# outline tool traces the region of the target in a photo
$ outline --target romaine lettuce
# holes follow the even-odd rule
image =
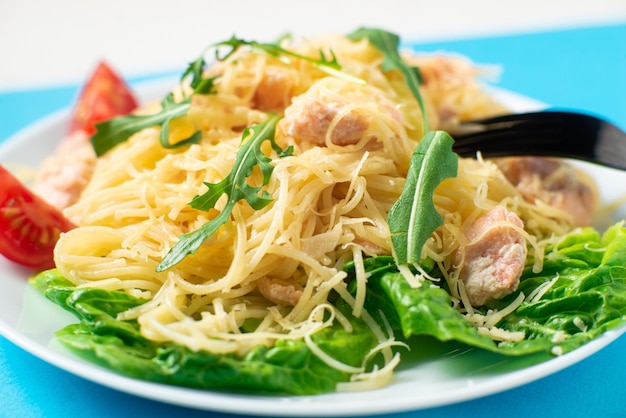
[[[382,309],[390,322],[407,339],[414,335],[429,335],[441,341],[456,341],[476,347],[509,355],[522,355],[543,351],[555,353],[566,353],[577,348],[608,330],[626,323],[626,228],[619,222],[606,231],[602,237],[592,228],[578,229],[547,249],[543,271],[537,275],[531,272],[533,260],[529,260],[517,291],[505,298],[483,309],[500,309],[511,303],[522,291],[526,297],[538,286],[556,279],[547,292],[537,301],[525,300],[517,310],[500,321],[497,326],[502,329],[513,332],[523,331],[526,337],[520,342],[497,342],[482,334],[452,307],[450,296],[443,286],[437,286],[426,280],[420,288],[411,288],[404,278],[388,264],[386,269],[379,266],[371,269],[372,275],[368,281],[367,307],[371,310]]]
[[[48,298],[73,313],[80,319],[80,323],[69,325],[57,332],[58,340],[82,356],[125,375],[140,379],[182,386],[258,393],[289,394],[313,394],[334,391],[337,383],[349,381],[350,375],[329,366],[313,354],[305,342],[300,340],[280,340],[272,347],[259,346],[243,357],[232,354],[220,355],[202,351],[195,352],[185,347],[171,343],[156,343],[141,336],[137,321],[122,321],[115,318],[117,313],[146,302],[123,292],[89,288],[76,289],[74,285],[59,275],[57,269],[44,272],[32,279],[33,285],[43,291]],[[348,332],[338,325],[324,329],[312,337],[313,342],[322,350],[337,360],[353,367],[360,367],[365,357],[378,342],[369,328],[360,320],[352,317],[353,332]],[[349,309],[343,305],[338,307],[349,316]]]
[[[500,321],[496,326],[511,332],[524,331],[526,338],[521,341],[497,343],[488,336],[482,334],[452,306],[450,295],[444,286],[425,281],[420,288],[412,288],[397,270],[393,257],[383,256],[366,260],[369,274],[366,308],[383,323],[388,324],[399,334],[395,337],[410,342],[413,336],[428,336],[444,342],[451,341],[506,355],[526,355],[540,352],[551,353],[572,351],[606,331],[626,323],[626,228],[620,223],[608,229],[602,236],[591,228],[578,229],[547,249],[543,271],[538,274],[531,273],[531,259],[516,292],[486,308],[497,309],[504,307],[522,291],[527,297],[538,285],[555,280],[552,286],[539,300],[523,302],[517,310]],[[127,376],[158,382],[183,386],[247,392],[282,394],[315,394],[333,391],[338,383],[347,381],[350,376],[331,367],[315,356],[303,341],[280,340],[272,347],[259,346],[244,357],[233,355],[218,355],[202,351],[197,352],[173,343],[156,343],[143,337],[136,321],[116,320],[116,314],[146,301],[121,292],[87,288],[77,289],[54,269],[34,276],[31,282],[51,300],[73,313],[80,319],[80,323],[70,325],[57,332],[58,339],[67,346],[90,359]],[[312,337],[315,344],[341,362],[358,367],[378,341],[361,319],[351,317],[350,310],[340,299],[337,306],[352,322],[354,328],[351,334],[338,325],[325,329]],[[428,261],[421,266],[436,275],[436,265]]]

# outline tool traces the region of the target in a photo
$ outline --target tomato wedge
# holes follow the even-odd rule
[[[83,130],[92,136],[96,131],[96,124],[119,115],[125,115],[137,108],[138,103],[130,88],[119,75],[112,70],[105,62],[101,61],[81,91],[72,114],[69,127],[70,134],[78,130]]]
[[[0,164],[0,254],[4,255],[6,258],[30,268],[41,270],[54,267],[53,250],[61,232],[65,232],[76,227],[60,211],[32,192]]]

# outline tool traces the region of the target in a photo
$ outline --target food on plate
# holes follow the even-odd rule
[[[510,157],[496,159],[495,162],[509,181],[514,184],[526,200],[532,202],[539,200],[557,208],[561,209],[570,214],[574,225],[582,226],[589,225],[593,222],[593,218],[598,206],[598,197],[596,188],[592,181],[582,173],[578,172],[570,165],[559,159],[531,157]]]
[[[103,121],[108,120],[115,116],[128,114],[137,108],[138,104],[133,92],[123,79],[105,62],[101,60],[80,93],[70,119],[69,132],[71,134],[77,131],[83,131],[90,135],[96,133],[96,124]]]
[[[484,306],[489,300],[500,299],[516,290],[526,262],[527,250],[522,221],[515,213],[506,209],[502,205],[497,205],[469,225],[463,233],[468,241],[466,245],[459,247],[455,253],[454,264],[460,266],[459,277],[463,283],[469,301],[472,306]]]
[[[137,108],[137,101],[127,84],[104,62],[100,62],[82,90],[71,118],[68,136],[62,141],[54,155],[47,158],[40,166],[31,191],[0,165],[1,190],[0,217],[0,254],[29,268],[41,269],[54,267],[53,250],[60,233],[73,229],[74,225],[60,211],[75,202],[90,179],[96,162],[96,156],[89,140],[91,135],[95,132],[95,124],[119,115],[127,114]]]
[[[49,203],[57,208],[62,209],[76,202],[80,194],[90,179],[95,165],[96,155],[89,140],[96,130],[96,124],[120,115],[125,115],[136,109],[138,105],[137,100],[130,88],[118,74],[105,62],[101,61],[86,83],[79,96],[71,116],[68,136],[63,140],[54,154],[46,158],[39,168],[33,189],[37,193]]]
[[[54,247],[61,233],[69,230],[75,227],[58,209],[50,205],[24,185],[6,169],[0,165],[0,229],[0,254],[13,261],[30,268],[39,269],[46,269],[54,267],[53,254]]]
[[[96,158],[92,176],[76,201],[62,211],[77,227],[61,235],[54,252],[55,268],[36,274],[31,282],[51,300],[78,316],[79,322],[59,330],[57,338],[72,349],[125,375],[182,386],[263,393],[315,394],[337,390],[365,390],[389,384],[403,356],[419,336],[509,355],[523,355],[540,352],[561,355],[622,324],[626,313],[624,254],[626,230],[619,222],[602,233],[588,226],[597,202],[591,201],[587,218],[575,217],[566,206],[547,201],[541,190],[529,196],[500,161],[458,157],[452,150],[453,130],[462,120],[502,113],[506,109],[479,83],[479,71],[466,59],[399,51],[399,37],[381,30],[364,28],[345,36],[333,35],[265,43],[232,38],[210,46],[216,60],[207,63],[204,55],[189,65],[177,86],[158,103],[145,104],[138,112],[99,123],[91,141]],[[595,186],[573,172],[578,196],[595,196]],[[549,184],[538,174],[539,186]]]

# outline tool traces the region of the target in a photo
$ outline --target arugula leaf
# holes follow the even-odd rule
[[[329,57],[319,50],[319,58],[315,58],[299,54],[281,47],[278,43],[262,43],[254,41],[248,41],[232,36],[229,40],[217,43],[212,46],[217,47],[231,47],[230,51],[221,56],[218,48],[215,52],[216,59],[220,61],[224,60],[231,56],[237,49],[243,46],[247,46],[264,52],[272,56],[279,58],[283,58],[292,57],[312,63],[317,68],[331,75],[350,80],[359,84],[365,84],[365,81],[342,71],[342,68],[332,50]]]
[[[404,62],[398,50],[400,39],[397,35],[380,29],[372,28],[361,28],[348,35],[349,39],[358,40],[365,38],[383,54],[384,58],[382,65],[383,71],[398,70],[403,74],[407,85],[413,94],[417,101],[421,111],[423,120],[423,129],[424,133],[429,131],[427,115],[424,102],[420,92],[419,86],[421,82],[421,76],[417,67],[410,66]]]
[[[181,77],[181,81],[184,81],[187,77],[191,76],[190,86],[193,90],[193,94],[212,94],[215,80],[218,76],[207,78],[204,77],[204,71],[206,64],[203,56],[200,56],[199,58],[189,64],[188,67]]]
[[[191,105],[191,95],[180,102],[174,102],[174,97],[171,92],[161,102],[161,111],[155,114],[147,115],[131,115],[121,116],[96,124],[97,131],[91,138],[91,143],[96,155],[100,157],[120,143],[124,142],[134,134],[144,129],[154,126],[162,126],[159,136],[161,145],[165,148],[176,148],[193,144],[199,143],[202,135],[201,131],[197,131],[189,137],[174,144],[169,143],[169,123],[175,118],[186,115]],[[203,70],[205,63],[203,57],[191,63],[183,74],[181,80],[192,77],[190,85],[194,90],[192,94],[212,94],[216,77],[203,78]]]
[[[129,115],[117,117],[101,123],[96,124],[97,131],[91,138],[91,143],[97,157],[100,157],[120,143],[124,142],[135,133],[147,128],[158,125],[162,125],[179,116],[185,115],[190,107],[189,101],[185,101],[180,103],[173,103],[171,97],[167,96],[161,103],[162,111],[152,115]]]
[[[402,194],[392,207],[387,218],[394,250],[394,255],[398,264],[416,263],[420,261],[422,248],[427,239],[443,222],[441,215],[437,212],[433,202],[433,194],[435,189],[444,178],[456,176],[458,167],[458,157],[452,150],[453,139],[446,133],[442,131],[430,131],[420,142],[413,153],[405,185]]]
[[[213,208],[222,195],[226,194],[228,199],[220,214],[197,230],[181,235],[178,242],[172,247],[157,267],[157,271],[163,271],[178,263],[186,256],[195,252],[209,236],[216,232],[218,228],[228,221],[235,204],[241,200],[245,200],[253,209],[260,210],[272,201],[271,195],[261,188],[268,183],[273,169],[270,159],[261,152],[261,145],[264,141],[269,140],[273,149],[280,155],[284,155],[284,151],[274,142],[274,136],[276,125],[282,116],[270,114],[269,118],[262,123],[244,130],[241,141],[245,141],[238,151],[232,170],[226,178],[216,184],[204,183],[209,189],[203,194],[195,197],[189,204],[194,208],[201,210],[208,210]],[[262,185],[254,186],[248,184],[247,179],[257,165],[263,175]]]
[[[175,148],[198,143],[201,139],[202,134],[199,130],[189,137],[174,144],[169,143],[169,122],[175,118],[186,114],[190,107],[191,95],[180,102],[174,102],[173,95],[169,94],[161,102],[161,112],[151,115],[130,115],[117,117],[96,125],[97,131],[91,138],[92,145],[97,157],[101,156],[139,131],[152,126],[162,126],[159,137],[161,145],[166,148]],[[228,40],[214,44],[210,47],[216,48],[215,55],[218,60],[224,60],[231,56],[239,47],[246,46],[260,50],[270,55],[280,58],[292,57],[313,63],[319,69],[329,74],[353,81],[360,84],[365,84],[363,80],[344,72],[335,55],[331,51],[329,56],[320,51],[319,59],[299,54],[288,50],[275,43],[265,43],[244,40],[233,36]],[[199,58],[189,64],[182,76],[181,80],[191,77],[190,85],[193,90],[192,94],[212,94],[216,77],[204,78],[203,73],[206,64],[203,53]],[[219,47],[228,47],[232,48],[224,55],[220,55]]]

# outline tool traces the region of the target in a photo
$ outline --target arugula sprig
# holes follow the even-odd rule
[[[242,135],[242,145],[239,149],[231,172],[224,179],[217,183],[203,183],[209,188],[204,194],[196,196],[189,204],[193,208],[207,211],[213,208],[219,199],[225,194],[229,197],[224,207],[217,216],[198,229],[180,236],[177,242],[166,255],[157,267],[157,271],[164,271],[182,261],[186,256],[195,252],[209,236],[213,234],[228,221],[235,204],[241,200],[245,200],[253,209],[260,210],[271,202],[272,198],[267,191],[261,188],[269,182],[273,166],[270,158],[263,154],[261,146],[264,141],[270,141],[273,150],[281,157],[291,154],[291,147],[283,150],[274,142],[275,127],[282,116],[270,114],[268,119],[262,123],[245,129]],[[262,185],[252,187],[247,180],[256,165],[263,175]]]
[[[372,28],[361,28],[348,35],[348,39],[357,40],[365,38],[383,54],[384,58],[382,65],[383,71],[398,70],[403,74],[407,85],[416,99],[420,108],[422,114],[424,134],[429,131],[428,120],[424,102],[420,92],[419,86],[422,81],[421,76],[417,67],[409,66],[402,58],[399,52],[400,37],[395,34],[380,29]]]
[[[217,43],[212,46],[216,48],[215,55],[217,60],[222,61],[227,59],[231,56],[241,47],[247,46],[255,50],[262,51],[274,57],[285,60],[292,58],[298,59],[312,63],[315,67],[328,74],[334,76],[349,80],[359,84],[365,84],[365,81],[342,71],[342,67],[339,63],[335,55],[331,50],[327,55],[320,49],[318,58],[302,55],[284,48],[277,43],[265,43],[254,41],[250,41],[232,36],[229,40]],[[220,48],[231,48],[224,55],[220,54]]]
[[[191,63],[181,77],[181,82],[191,76],[190,85],[193,89],[193,93],[177,103],[174,99],[174,95],[170,92],[161,102],[161,111],[155,114],[145,115],[128,115],[114,118],[96,125],[97,131],[91,138],[91,143],[96,155],[100,157],[119,144],[126,141],[132,135],[144,129],[154,126],[162,126],[159,136],[160,144],[165,148],[176,148],[199,143],[202,133],[198,130],[189,137],[173,144],[169,140],[169,124],[175,118],[186,115],[191,105],[192,94],[212,94],[214,90],[214,84],[216,77],[203,77],[203,69],[206,63],[202,57]]]
[[[443,221],[442,217],[437,211],[433,202],[434,189],[447,177],[456,177],[458,168],[458,157],[451,149],[453,142],[452,137],[443,131],[430,131],[419,143],[412,155],[409,170],[404,188],[399,198],[392,207],[387,218],[394,250],[394,254],[397,264],[412,264],[420,262],[422,249],[427,239]]]
[[[187,68],[181,77],[181,81],[185,80],[189,77],[191,77],[190,86],[193,90],[193,94],[213,94],[214,83],[217,77],[204,77],[204,71],[206,66],[206,62],[203,55],[189,64]]]
[[[434,132],[426,135],[414,153],[405,188],[400,198],[393,207],[388,217],[397,264],[418,263],[422,247],[428,237],[442,221],[432,202],[432,192],[444,178],[456,175],[456,155],[449,150],[451,138],[443,132]],[[249,140],[239,149],[233,170],[228,177],[215,184],[206,183],[209,191],[193,199],[190,205],[196,209],[207,210],[212,208],[223,194],[228,194],[228,202],[218,216],[197,230],[183,235],[157,267],[157,271],[164,271],[198,249],[203,242],[228,220],[235,204],[244,199],[255,209],[260,209],[271,202],[271,197],[260,186],[254,187],[249,185],[246,180],[255,165],[259,166],[264,177],[263,186],[267,184],[273,166],[260,149],[261,142],[270,140],[273,148],[279,155],[283,153],[273,140],[274,132],[279,116],[271,115],[265,123],[245,130],[242,141],[252,132]],[[169,148],[189,145],[200,140],[201,132],[197,132],[188,138],[175,144],[169,143],[169,122],[175,118],[186,114],[190,107],[191,95],[179,102],[174,101],[173,94],[168,94],[161,103],[162,111],[154,115],[121,117],[98,125],[98,132],[92,138],[92,143],[98,157],[135,133],[150,126],[161,125],[160,141],[163,146]],[[424,131],[428,133],[428,120],[419,86],[421,79],[418,69],[405,63],[398,51],[399,39],[397,35],[379,29],[361,28],[349,35],[350,39],[357,40],[367,38],[384,56],[382,71],[398,70],[404,75],[406,83],[416,99],[422,113]],[[232,56],[239,47],[249,47],[282,59],[296,58],[313,63],[316,67],[329,74],[349,79],[359,83],[364,81],[342,71],[334,53],[324,54],[321,50],[319,58],[302,55],[281,47],[278,43],[265,43],[244,40],[233,36],[229,40],[213,44],[217,60],[223,61]],[[212,94],[215,78],[204,78],[205,59],[204,55],[190,64],[180,79],[191,78],[190,85],[194,94]],[[225,48],[230,48],[224,55],[219,54]]]
[[[421,78],[418,68],[408,65],[402,58],[399,52],[400,38],[395,34],[374,28],[360,28],[347,36],[353,40],[366,39],[382,53],[384,58],[382,65],[382,71],[398,70],[402,73],[421,110],[423,123],[424,136],[413,153],[405,185],[400,197],[392,207],[388,215],[387,220],[390,230],[396,265],[419,263],[423,246],[430,235],[444,222],[434,205],[433,200],[434,189],[446,178],[457,176],[458,157],[452,150],[453,139],[444,131],[429,131],[428,117],[420,90]]]
[[[166,148],[175,148],[189,145],[200,142],[201,132],[197,131],[189,137],[174,144],[169,142],[169,124],[174,118],[186,115],[191,105],[191,95],[196,94],[212,94],[214,90],[214,82],[217,77],[204,77],[204,71],[206,64],[203,53],[197,60],[191,62],[181,77],[181,82],[191,76],[190,86],[193,90],[192,94],[179,102],[175,102],[172,94],[167,95],[161,102],[161,111],[152,115],[129,115],[114,118],[96,125],[97,131],[91,139],[92,146],[97,156],[101,156],[139,131],[154,126],[162,126],[159,138],[162,146]],[[344,72],[334,53],[325,54],[320,49],[319,58],[302,55],[281,47],[278,43],[266,43],[244,40],[233,36],[228,40],[212,44],[209,49],[214,48],[217,61],[227,60],[240,47],[247,46],[281,59],[295,58],[309,62],[321,70],[331,75],[339,77],[361,84],[365,84],[364,80]],[[230,49],[223,56],[219,52],[225,47]]]
[[[172,144],[169,141],[169,122],[177,117],[185,115],[190,107],[191,96],[182,102],[175,102],[172,94],[168,94],[161,102],[161,112],[149,115],[130,115],[114,118],[96,125],[97,130],[96,134],[91,137],[91,143],[97,157],[100,157],[113,148],[126,140],[135,133],[147,128],[154,126],[161,125],[162,129],[159,135],[159,139],[162,146],[166,148],[173,148],[198,143],[200,136],[200,132],[196,132],[190,137],[182,141]]]

